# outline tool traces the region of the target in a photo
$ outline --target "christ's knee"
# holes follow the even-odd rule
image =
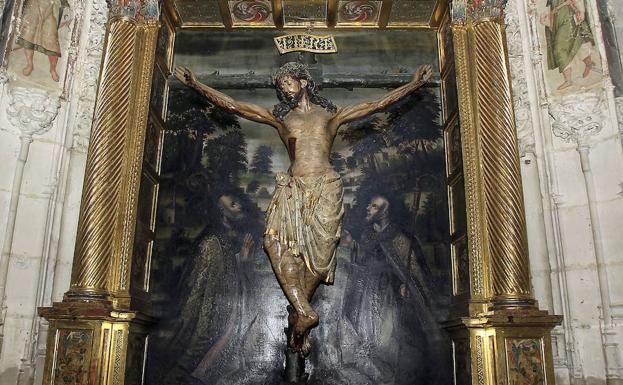
[[[281,246],[278,239],[272,235],[265,235],[263,242],[264,247],[270,259],[272,264],[279,263],[282,257],[282,253]]]
[[[277,238],[275,236],[266,234],[263,239],[263,245],[267,252],[269,252],[274,249],[275,249],[278,242]]]
[[[281,271],[285,279],[289,282],[293,282],[298,285],[300,280],[302,277],[301,275],[303,271],[304,265],[300,257],[294,255],[289,252],[287,252],[283,255],[283,259],[281,265]]]

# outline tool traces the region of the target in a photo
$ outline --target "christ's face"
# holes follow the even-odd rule
[[[293,100],[297,98],[301,93],[307,85],[307,81],[303,79],[299,80],[294,78],[290,76],[282,76],[278,81],[278,86],[284,94],[289,100]]]

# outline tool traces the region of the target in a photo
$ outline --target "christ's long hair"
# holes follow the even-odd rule
[[[329,112],[333,113],[337,112],[337,108],[332,102],[318,94],[317,87],[306,65],[296,62],[289,62],[280,67],[274,76],[274,83],[276,87],[277,95],[280,103],[274,106],[272,113],[278,120],[282,121],[289,112],[298,105],[302,94],[294,99],[288,98],[279,86],[279,81],[284,77],[288,76],[299,81],[302,80],[307,80],[307,91],[309,99],[311,102],[322,107]]]

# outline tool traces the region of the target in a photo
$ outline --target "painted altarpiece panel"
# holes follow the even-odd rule
[[[211,106],[192,91],[170,81],[164,88],[169,90],[150,285],[153,315],[161,320],[149,337],[146,384],[244,384],[277,383],[281,375],[286,323],[285,300],[261,246],[264,212],[270,201],[276,172],[288,169],[288,153],[272,128],[240,119]],[[313,349],[307,366],[311,384],[410,384],[415,382],[452,384],[452,345],[440,322],[447,320],[452,290],[445,145],[440,89],[434,85],[414,94],[388,110],[341,128],[330,160],[344,182],[345,215],[335,285],[320,287],[314,298],[323,321],[312,333]],[[336,32],[339,54],[317,56],[310,68],[318,80],[347,74],[352,77],[364,74],[409,75],[421,64],[438,62],[435,31],[395,31],[376,33]],[[287,58],[278,55],[272,41],[276,33],[268,31],[204,32],[180,32],[175,39],[175,65],[186,65],[208,81],[218,75],[243,74],[268,78]],[[321,93],[339,106],[377,99],[388,90],[381,88],[344,89],[339,86],[321,89]],[[273,88],[222,90],[236,99],[270,107],[277,102]],[[375,215],[375,209],[386,209],[390,220],[381,224]],[[239,219],[224,226],[224,217],[235,218]],[[402,265],[391,265],[392,257],[402,261]]]

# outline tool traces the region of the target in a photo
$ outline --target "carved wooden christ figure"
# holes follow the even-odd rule
[[[278,173],[276,177],[277,186],[268,209],[264,237],[264,246],[276,276],[290,304],[288,311],[289,334],[288,347],[293,351],[306,355],[310,348],[308,336],[310,329],[318,324],[319,316],[310,305],[311,298],[320,283],[331,284],[334,279],[336,263],[336,247],[339,240],[343,210],[343,188],[339,174],[332,168],[329,159],[338,128],[343,124],[384,109],[422,86],[432,75],[432,66],[425,65],[418,68],[411,82],[388,93],[379,100],[350,106],[338,107],[317,93],[317,88],[306,66],[300,63],[290,62],[282,66],[275,75],[275,85],[280,102],[272,111],[249,103],[239,102],[224,94],[197,81],[195,75],[186,68],[176,68],[175,75],[179,80],[196,90],[217,106],[247,119],[273,126],[277,131],[289,154],[291,163],[287,173]]]

